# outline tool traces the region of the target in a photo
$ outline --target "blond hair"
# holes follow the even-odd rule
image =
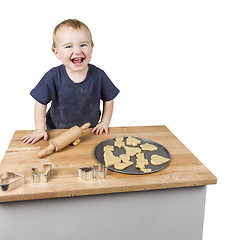
[[[55,27],[53,34],[53,41],[52,48],[53,48],[57,47],[55,45],[55,36],[58,30],[63,26],[71,27],[76,30],[77,29],[82,29],[80,28],[84,27],[88,30],[90,37],[91,41],[91,45],[92,47],[94,46],[94,42],[93,42],[91,33],[88,27],[82,22],[76,19],[68,19],[63,21]]]

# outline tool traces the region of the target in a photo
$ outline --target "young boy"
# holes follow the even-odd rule
[[[34,89],[30,93],[32,97],[36,100],[35,105],[35,125],[36,129],[33,133],[23,137],[22,139],[24,143],[29,143],[33,144],[43,138],[47,141],[48,137],[46,129],[64,128],[69,128],[75,125],[80,126],[87,122],[91,123],[92,132],[96,134],[108,133],[108,127],[112,116],[113,108],[113,99],[118,95],[119,91],[107,76],[104,71],[89,63],[91,59],[94,44],[92,38],[89,28],[83,23],[74,19],[68,19],[56,26],[53,35],[53,43],[52,50],[55,55],[63,64],[48,71]],[[103,113],[101,117],[100,107],[100,100],[103,100]],[[51,106],[46,115],[46,109],[47,105],[51,100]],[[100,115],[102,120],[99,123]]]

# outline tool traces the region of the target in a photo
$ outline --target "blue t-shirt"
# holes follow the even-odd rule
[[[69,128],[75,125],[80,126],[88,121],[93,128],[98,123],[101,114],[100,109],[100,100],[105,101],[109,101],[113,99],[118,95],[119,91],[107,76],[104,71],[89,63],[89,69],[85,80],[79,83],[75,83],[69,78],[64,65],[61,65],[53,68],[47,72],[34,89],[30,93],[33,98],[41,104],[46,105],[51,101],[51,106],[46,115],[46,121],[47,129],[64,129]]]

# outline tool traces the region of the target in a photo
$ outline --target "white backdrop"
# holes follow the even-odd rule
[[[0,101],[1,120],[0,129],[1,133],[0,142],[0,162],[3,157],[9,143],[15,130],[34,129],[33,112],[34,99],[28,94],[41,78],[51,67],[61,64],[55,57],[51,51],[52,31],[59,22],[68,18],[76,18],[86,23],[91,30],[95,44],[93,55],[91,63],[103,69],[121,91],[115,102],[115,106],[111,126],[166,125],[194,154],[203,163],[218,177],[218,185],[208,185],[203,240],[217,239],[218,234],[225,240],[227,236],[227,221],[222,221],[221,217],[227,214],[227,173],[228,159],[227,152],[228,118],[227,109],[228,99],[227,95],[228,63],[228,2],[219,0],[162,0],[158,1],[148,0],[118,0],[112,1],[98,0],[76,1],[42,0],[36,1],[14,0],[0,2],[0,49],[1,58]]]

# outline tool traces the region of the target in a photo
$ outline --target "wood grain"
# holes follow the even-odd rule
[[[25,175],[25,184],[22,186],[10,192],[2,192],[0,189],[0,202],[16,201],[37,199],[52,198],[99,194],[160,189],[186,187],[197,186],[213,184],[217,184],[217,179],[169,130],[166,126],[138,126],[136,127],[111,127],[108,135],[95,135],[91,133],[91,129],[85,130],[82,135],[80,144],[76,146],[68,146],[60,151],[52,154],[42,159],[36,157],[37,152],[48,146],[48,142],[43,140],[33,145],[26,145],[20,140],[23,136],[31,132],[19,130],[15,132],[0,166],[0,174],[7,171],[11,171]],[[97,163],[93,153],[95,146],[99,143],[107,139],[121,136],[133,136],[152,140],[162,145],[170,152],[171,158],[170,164],[162,170],[151,174],[141,175],[128,175],[110,171],[104,180],[95,180],[83,181],[78,178],[78,168],[83,167],[89,167]],[[32,183],[32,177],[31,168],[46,163],[52,163],[52,175],[48,183]],[[48,130],[49,139],[53,138],[66,130],[60,129],[58,130]]]

